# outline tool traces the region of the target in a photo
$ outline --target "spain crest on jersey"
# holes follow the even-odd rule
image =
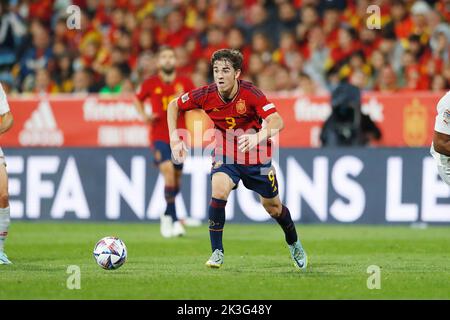
[[[236,110],[238,114],[245,114],[246,112],[246,105],[244,100],[240,99],[239,99],[236,104]]]

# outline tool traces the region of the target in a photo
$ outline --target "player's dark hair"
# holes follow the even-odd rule
[[[242,68],[243,57],[242,53],[238,50],[234,49],[221,49],[214,52],[211,58],[211,65],[214,66],[215,61],[229,61],[232,65],[235,70],[241,70]]]

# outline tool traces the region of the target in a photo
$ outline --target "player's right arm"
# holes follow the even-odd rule
[[[134,99],[134,105],[137,111],[140,115],[144,122],[147,122],[152,123],[158,118],[156,114],[153,114],[149,115],[145,113],[145,107],[144,103],[145,99],[149,97],[149,83],[145,80],[140,87],[138,89]]]
[[[155,116],[157,115],[153,114],[149,115],[145,113],[145,107],[144,102],[140,100],[137,98],[135,98],[134,101],[134,105],[136,108],[136,109],[140,115],[144,122],[148,122],[151,123],[155,121],[157,117]]]
[[[12,127],[13,123],[13,117],[11,112],[7,101],[5,93],[0,83],[0,120],[1,118],[0,127],[0,135],[7,131]]]

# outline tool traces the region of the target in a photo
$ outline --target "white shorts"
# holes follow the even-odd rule
[[[443,181],[449,185],[450,187],[450,167],[444,167],[440,165],[437,165],[439,174]]]
[[[434,148],[433,143],[430,149],[430,153],[436,161],[439,174],[443,181],[450,185],[450,157],[440,154],[434,150]]]

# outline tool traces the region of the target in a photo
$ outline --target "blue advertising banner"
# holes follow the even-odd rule
[[[450,187],[439,178],[436,165],[427,148],[343,148],[339,149],[281,149],[273,163],[276,169],[281,199],[290,210],[294,220],[305,223],[351,223],[374,224],[423,222],[432,223],[450,223]],[[163,179],[154,165],[150,150],[146,148],[9,148],[4,150],[8,167],[11,215],[13,219],[34,220],[130,221],[156,221],[165,208]],[[206,221],[211,192],[210,179],[211,160],[209,156],[195,155],[188,158],[184,165],[182,189],[176,200],[177,209],[181,218],[189,216]],[[272,221],[261,205],[257,194],[240,185],[237,191],[232,192],[228,201],[226,211],[227,220],[234,222],[259,222]]]

